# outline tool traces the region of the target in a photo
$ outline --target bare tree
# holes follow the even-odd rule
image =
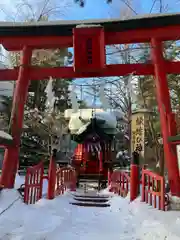
[[[13,22],[20,21],[38,21],[43,17],[45,17],[49,19],[62,19],[65,15],[71,6],[71,1],[69,0],[60,0],[62,1],[54,0],[13,0],[13,1],[10,7],[9,4],[0,4],[0,10],[3,14],[5,17],[7,21],[15,21]]]
[[[114,109],[115,108],[120,109],[124,114],[128,120],[129,130],[129,135],[130,137],[131,115],[131,98],[130,94],[127,90],[128,86],[128,76],[123,77],[111,78],[101,78],[100,81],[104,81],[106,83],[105,94]],[[150,46],[147,44],[130,44],[128,45],[117,45],[111,46],[106,48],[108,63],[137,63],[146,62],[150,61],[150,56],[149,54],[150,50]],[[119,2],[116,2],[111,5],[111,11],[115,11],[123,19],[129,18],[134,15],[138,15],[137,6],[140,5],[141,1],[119,0]],[[148,134],[149,138],[150,144],[154,148],[156,155],[156,159],[158,163],[160,158],[160,173],[162,174],[164,167],[164,161],[162,161],[162,153],[160,145],[158,141],[159,137],[157,133],[157,128],[155,128],[154,123],[152,117],[150,117],[149,122]],[[145,85],[141,85],[139,82],[138,87],[139,100],[143,108],[150,108],[149,104],[154,104],[155,98],[154,85],[149,89],[149,93],[147,95],[147,90],[144,89]],[[173,5],[177,3],[177,1],[168,2],[165,0],[152,0],[149,4],[149,9],[148,13],[161,13],[169,11]],[[155,79],[145,78],[142,81],[146,81],[146,88],[150,81],[151,82],[151,86]],[[93,91],[89,90],[85,92],[93,97]],[[91,80],[89,88],[93,89],[92,82]],[[170,43],[168,47],[172,47],[172,43]]]

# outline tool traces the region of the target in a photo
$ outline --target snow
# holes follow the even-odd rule
[[[14,189],[18,189],[21,185],[25,183],[25,176],[21,176],[18,174],[16,174],[15,183],[14,187],[16,188]]]
[[[71,116],[69,122],[69,128],[72,134],[79,134],[86,130],[87,126],[90,124],[91,120],[96,118],[96,119],[105,121],[105,123],[103,124],[101,124],[101,129],[102,127],[105,131],[106,132],[110,132],[111,133],[115,131],[117,123],[116,118],[111,112],[105,112],[101,109],[81,109],[76,112],[71,114]],[[66,112],[66,117],[68,117],[69,112]],[[83,120],[83,121],[81,120],[82,118]]]
[[[107,240],[111,239],[116,240],[165,240],[176,240],[180,239],[180,230],[179,226],[180,222],[180,213],[171,211],[165,212],[160,211],[151,207],[137,199],[132,203],[129,202],[129,198],[122,198],[111,193],[107,189],[102,191],[98,194],[93,190],[88,189],[88,198],[92,195],[109,196],[110,207],[103,208],[91,207],[83,207],[71,205],[70,202],[76,201],[72,198],[74,194],[79,195],[83,195],[83,189],[78,189],[76,193],[67,192],[63,195],[58,197],[53,200],[42,199],[33,205],[25,205],[17,191],[15,190],[5,190],[0,193],[0,239],[5,240],[11,239],[16,240],[60,240],[58,239],[67,240],[80,240],[78,239],[89,240],[95,239],[102,240]],[[16,176],[16,188],[24,182],[24,177]],[[44,184],[44,192],[47,188],[47,181]]]
[[[0,137],[5,139],[12,140],[12,136],[7,133],[3,131],[0,131]]]
[[[70,193],[59,197],[52,201],[49,201],[44,199],[39,201],[36,205],[27,206],[18,201],[0,217],[0,239],[40,239],[60,239],[67,240],[71,239],[75,240],[82,239],[88,240],[93,239],[100,239],[109,240],[109,238],[116,239],[160,239],[173,239],[171,240],[180,239],[175,234],[168,231],[164,225],[153,217],[153,213],[146,221],[145,214],[142,213],[140,205],[136,204],[129,205],[127,200],[119,197],[113,197],[111,200],[111,208],[98,209],[86,208],[69,205],[69,201],[72,197]],[[2,201],[5,201],[5,198],[17,198],[17,194],[13,191],[8,191],[3,194]],[[147,206],[143,206],[146,211],[148,210]]]
[[[103,27],[99,24],[79,24],[81,25],[76,25],[76,28],[93,28],[98,27],[96,28],[101,28]]]

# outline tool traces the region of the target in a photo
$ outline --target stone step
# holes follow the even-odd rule
[[[73,197],[78,198],[84,198],[99,199],[108,199],[109,197],[110,196],[102,195],[92,195],[88,194],[80,195],[75,194],[74,196],[73,194]]]
[[[81,179],[80,178],[79,183],[98,183],[98,180],[94,179]]]
[[[70,202],[70,204],[78,206],[89,207],[110,207],[110,205],[108,201],[109,201],[109,196],[107,195],[96,195],[96,193],[92,194],[93,193],[89,194],[88,193],[83,195],[82,194],[78,195],[78,194],[73,195],[73,200],[75,201]]]
[[[104,198],[74,198],[74,200],[81,202],[89,202],[100,203],[104,203],[109,201],[109,199],[104,199],[106,198],[102,199]]]
[[[90,202],[70,202],[70,204],[78,206],[87,207],[110,207],[110,204],[108,203],[96,203],[92,202],[94,203]]]

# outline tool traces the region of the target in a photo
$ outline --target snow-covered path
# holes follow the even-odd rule
[[[28,206],[22,203],[17,192],[14,190],[6,190],[1,193],[0,200],[0,214],[4,208],[5,210],[13,201],[14,203],[10,208],[0,215],[0,240],[6,240],[10,239],[17,240],[72,240],[93,240],[91,239],[104,240],[151,240],[155,239],[162,240],[175,240],[180,239],[179,220],[180,214],[171,212],[163,212],[153,209],[138,200],[130,205],[128,199],[123,199],[117,196],[110,197],[111,207],[103,208],[90,208],[74,206],[68,203],[72,201],[72,194],[68,193],[53,200],[49,201],[45,199],[40,200],[37,204]]]

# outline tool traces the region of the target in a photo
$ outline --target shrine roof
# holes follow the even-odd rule
[[[129,30],[154,28],[159,27],[171,26],[180,25],[180,13],[175,14],[160,14],[140,15],[127,19],[99,19],[93,20],[71,21],[66,21],[60,20],[62,21],[36,22],[29,22],[31,23],[23,22],[0,22],[0,36],[58,36],[72,36],[72,29],[78,25],[85,24],[93,24],[102,25],[107,32],[121,32]]]

